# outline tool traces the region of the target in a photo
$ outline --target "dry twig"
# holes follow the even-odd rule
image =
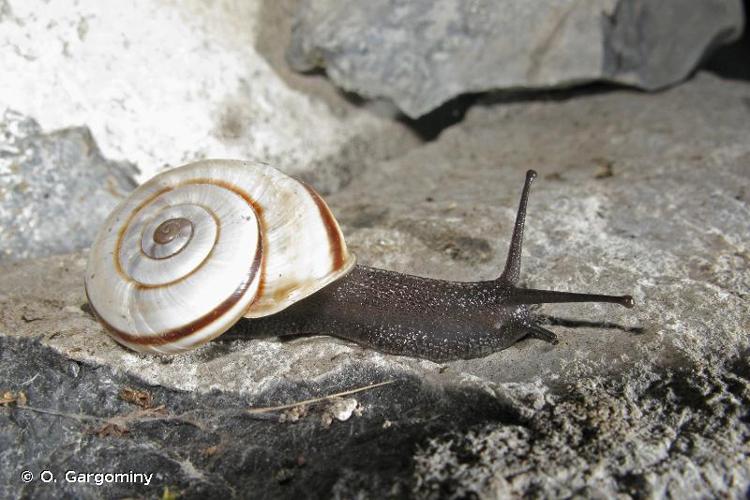
[[[361,392],[394,383],[396,380],[391,380],[369,385],[329,395],[295,402],[287,404],[268,407],[250,408],[246,411],[251,414],[264,413],[272,412],[292,408],[299,406],[312,404]]]

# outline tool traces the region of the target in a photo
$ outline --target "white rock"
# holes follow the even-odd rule
[[[404,133],[398,126],[362,111],[350,113],[334,110],[325,103],[288,87],[269,63],[254,47],[261,26],[262,2],[233,0],[216,4],[196,0],[174,3],[149,0],[126,2],[102,2],[97,0],[65,1],[4,0],[0,16],[0,108],[10,107],[37,120],[44,130],[87,124],[105,156],[135,162],[142,172],[138,180],[144,181],[168,164],[173,166],[206,157],[230,157],[267,160],[293,175],[307,170],[337,153],[352,140],[366,141],[370,135],[388,129]],[[278,30],[279,44],[285,34]]]

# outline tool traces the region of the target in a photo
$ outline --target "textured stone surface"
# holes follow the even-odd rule
[[[525,0],[456,2],[452,0],[403,2],[399,0],[360,2],[348,0],[327,0],[302,3],[298,11],[288,58],[291,65],[302,72],[323,67],[336,85],[367,97],[384,97],[393,101],[407,116],[419,117],[459,94],[499,89],[564,87],[594,80],[608,80],[632,85],[649,90],[659,89],[683,80],[712,48],[737,38],[743,29],[742,0],[638,0],[538,1],[531,3]]]
[[[45,131],[85,124],[89,127],[106,157],[134,162],[140,170],[139,182],[169,165],[173,166],[204,158],[255,158],[279,164],[291,173],[308,175],[325,191],[334,190],[364,167],[365,159],[389,157],[415,142],[405,127],[351,105],[341,96],[307,78],[304,85],[285,71],[275,48],[286,46],[289,33],[286,3],[238,0],[169,2],[158,0],[106,3],[95,0],[64,1],[1,0],[0,5],[0,66],[5,77],[0,79],[0,108],[9,107],[38,120]]]
[[[71,252],[89,246],[102,222],[110,212],[136,185],[134,178],[138,171],[130,164],[108,161],[101,154],[87,127],[76,127],[48,133],[43,132],[35,121],[7,108],[0,116],[0,261],[13,260]]]
[[[634,294],[638,306],[630,311],[610,305],[569,304],[541,307],[561,341],[556,347],[531,339],[484,358],[440,364],[381,354],[320,335],[289,340],[225,338],[181,356],[161,357],[131,353],[111,341],[87,311],[82,286],[84,253],[34,260],[0,268],[1,393],[23,391],[33,408],[102,417],[92,425],[13,406],[0,409],[2,441],[14,443],[0,457],[0,480],[10,494],[124,495],[124,489],[67,485],[45,491],[37,482],[25,487],[17,479],[27,459],[31,469],[91,468],[105,462],[127,471],[133,464],[118,451],[132,449],[140,464],[162,475],[149,494],[160,495],[166,486],[193,498],[206,493],[239,495],[250,487],[278,497],[313,491],[323,496],[383,495],[429,497],[477,491],[490,495],[510,493],[541,497],[579,495],[585,497],[684,495],[744,497],[750,485],[749,440],[750,259],[748,230],[750,175],[750,85],[701,75],[687,84],[655,96],[623,91],[586,95],[559,94],[546,101],[482,102],[435,141],[367,170],[327,199],[340,220],[348,242],[362,263],[440,278],[466,280],[491,278],[501,270],[525,169],[534,168],[541,173],[530,198],[522,281],[533,287]],[[301,423],[290,423],[302,410],[284,413],[284,422],[225,415],[247,406],[281,404],[385,380],[400,382],[350,396],[364,406],[343,423],[325,416],[325,405],[311,409]],[[117,399],[123,385],[149,390],[168,413],[125,418],[129,433],[121,436],[87,432],[136,409]],[[173,417],[195,410],[206,434]],[[224,451],[200,452],[219,443],[227,429],[237,429]],[[51,428],[62,438],[32,439]]]
[[[644,369],[642,365],[621,374],[621,379],[585,378],[568,387],[564,396],[555,397],[541,391],[536,394],[527,392],[525,405],[517,409],[528,412],[520,425],[507,425],[507,421],[475,426],[468,431],[453,432],[432,440],[415,454],[414,490],[424,498],[463,497],[474,494],[490,498],[532,497],[537,498],[745,498],[750,492],[750,365],[746,354],[732,361],[711,357],[693,366],[666,372]]]
[[[4,469],[0,477],[0,494],[3,498],[32,497],[118,498],[140,496],[160,499],[166,490],[183,498],[253,497],[260,498],[327,496],[324,492],[338,491],[346,499],[360,487],[386,489],[402,497],[412,484],[409,451],[428,436],[440,435],[456,425],[467,426],[506,419],[516,422],[511,410],[487,392],[476,389],[436,388],[417,378],[389,370],[349,369],[317,381],[277,380],[273,387],[252,398],[224,392],[183,392],[148,386],[136,378],[89,363],[78,363],[34,343],[0,337],[0,381],[19,381],[18,390],[26,391],[26,407],[0,407],[0,455]],[[327,418],[336,401],[328,401],[289,411],[249,414],[246,408],[311,398],[383,380],[398,382],[338,399],[355,403],[357,411],[342,420]],[[86,484],[66,482],[66,471],[153,473],[149,484]],[[44,469],[54,473],[57,484],[21,483],[20,473],[26,468],[38,477]],[[130,403],[126,391],[147,394],[139,400],[144,407]],[[364,484],[348,479],[358,477]],[[473,412],[463,411],[471,404]]]

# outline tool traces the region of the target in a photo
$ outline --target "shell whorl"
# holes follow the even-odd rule
[[[142,185],[111,214],[100,231],[91,249],[85,280],[86,293],[97,316],[114,339],[130,348],[141,351],[180,352],[204,343],[226,331],[242,316],[257,317],[273,314],[306,297],[348,272],[356,260],[348,251],[340,230],[327,205],[311,187],[264,164],[229,160],[212,160],[199,162],[163,172]]]

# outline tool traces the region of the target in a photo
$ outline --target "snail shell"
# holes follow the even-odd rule
[[[242,161],[212,160],[198,162],[164,172],[139,187],[112,212],[101,229],[91,249],[85,279],[86,293],[93,310],[115,340],[134,350],[172,353],[190,349],[220,335],[242,317],[255,318],[273,314],[310,295],[351,270],[355,262],[354,254],[349,253],[337,222],[321,197],[309,186],[265,164]]]

